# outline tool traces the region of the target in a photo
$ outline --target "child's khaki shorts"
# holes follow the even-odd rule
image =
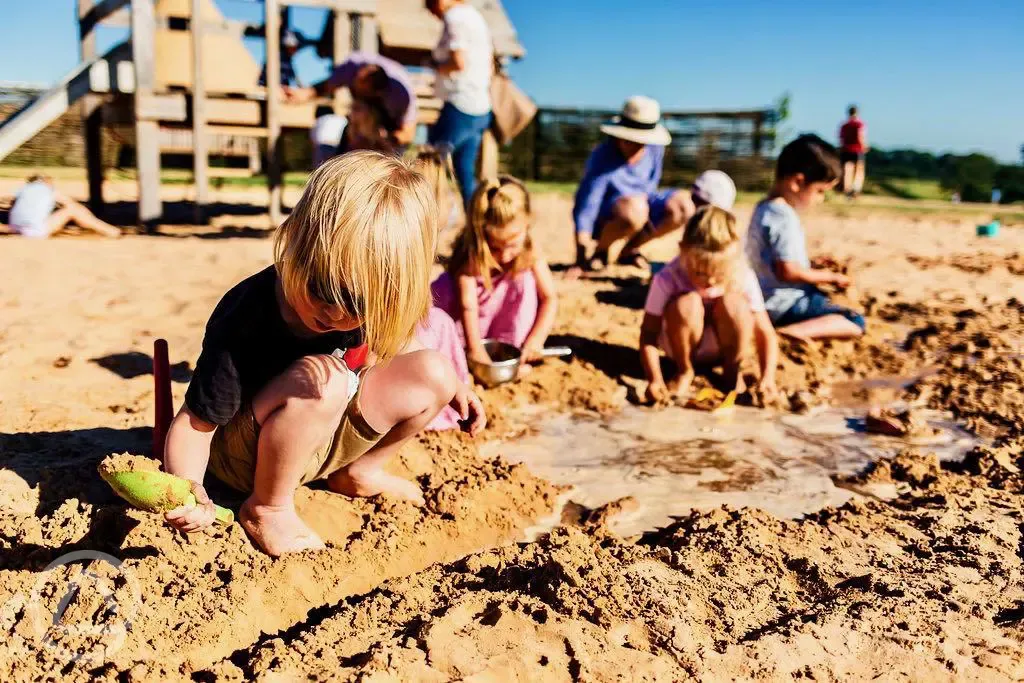
[[[247,493],[252,491],[255,469],[260,427],[256,421],[251,406],[244,406],[227,425],[217,429],[212,442],[209,469],[218,479],[235,489]],[[365,454],[384,437],[368,425],[359,408],[359,397],[361,392],[357,391],[351,399],[332,438],[312,455],[301,480],[301,484],[324,478],[350,464]]]

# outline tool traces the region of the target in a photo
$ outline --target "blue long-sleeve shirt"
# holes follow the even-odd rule
[[[612,140],[606,140],[595,148],[588,158],[582,179],[576,193],[573,214],[576,232],[593,236],[597,222],[609,214],[614,203],[623,196],[646,195],[656,192],[662,175],[664,155],[664,147],[648,145],[639,161],[630,166]]]

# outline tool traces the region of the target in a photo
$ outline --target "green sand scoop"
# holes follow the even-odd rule
[[[111,472],[101,468],[100,475],[113,489],[119,496],[134,506],[150,512],[166,512],[184,505],[194,505],[197,501],[191,490],[190,482],[182,478],[160,471],[133,471]],[[234,522],[234,515],[232,510],[216,505],[216,523],[226,527]]]

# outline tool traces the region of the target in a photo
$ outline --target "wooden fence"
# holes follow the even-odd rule
[[[731,174],[740,187],[761,188],[767,181],[766,172],[770,171],[775,142],[776,111],[770,109],[727,112],[665,112],[663,122],[672,135],[672,142],[666,150],[664,182],[668,185],[683,185],[691,182],[698,173],[709,168],[718,168]],[[588,154],[601,139],[600,124],[609,121],[617,112],[595,109],[542,108],[529,128],[509,146],[503,150],[502,163],[507,172],[523,178],[540,181],[575,182],[580,178]]]

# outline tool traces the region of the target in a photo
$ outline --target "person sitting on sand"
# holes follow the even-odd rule
[[[237,284],[218,304],[207,326],[203,346],[181,410],[174,419],[167,436],[165,470],[191,481],[199,504],[167,512],[166,520],[181,531],[194,532],[214,522],[214,508],[201,484],[207,469],[223,482],[250,495],[240,509],[240,522],[258,546],[270,555],[323,547],[323,541],[298,516],[293,498],[298,485],[323,478],[331,491],[353,496],[391,495],[422,505],[423,497],[418,485],[384,471],[385,463],[447,404],[459,413],[465,430],[476,435],[485,424],[481,403],[468,386],[458,381],[447,358],[416,343],[413,332],[430,307],[429,277],[438,235],[437,209],[426,180],[402,160],[372,152],[356,152],[329,160],[312,174],[299,202],[279,229],[275,243],[275,264]],[[357,375],[343,361],[344,352],[364,342],[378,362]]]
[[[121,231],[116,227],[97,218],[87,207],[68,197],[54,188],[51,179],[47,176],[38,174],[30,177],[27,183],[17,194],[9,212],[9,226],[12,231],[28,238],[47,238],[59,232],[71,224],[106,237],[121,237]]]
[[[747,262],[735,216],[711,200],[708,206],[702,207],[685,225],[679,254],[653,277],[646,301],[640,336],[641,362],[648,380],[647,399],[654,402],[687,397],[698,365],[722,364],[727,388],[740,394],[747,390],[741,371],[742,360],[756,347],[760,363],[759,388],[768,400],[775,394],[775,373],[778,357],[777,338],[766,312],[757,278]],[[665,352],[678,368],[678,375],[665,382],[660,363],[660,351]]]
[[[601,132],[609,136],[595,148],[587,160],[583,177],[576,193],[573,212],[577,245],[577,259],[568,276],[577,277],[584,269],[595,270],[604,267],[616,248],[622,247],[617,262],[648,267],[638,249],[647,242],[682,227],[695,210],[686,193],[675,189],[659,189],[663,166],[664,148],[671,140],[670,134],[660,122],[660,108],[656,100],[636,95],[625,102],[621,115],[601,127]]]
[[[865,319],[858,313],[833,303],[817,286],[828,284],[846,290],[852,283],[847,275],[823,269],[812,268],[808,254],[805,235],[798,212],[822,201],[826,191],[835,186],[840,174],[839,158],[834,148],[818,136],[808,134],[799,137],[785,146],[777,159],[774,184],[768,196],[756,206],[747,233],[747,253],[758,275],[769,315],[780,334],[805,341],[820,338],[848,338],[860,336],[865,330]]]
[[[471,200],[467,224],[457,239],[446,271],[432,285],[435,304],[457,321],[469,359],[486,363],[491,361],[483,345],[484,339],[496,339],[521,348],[523,360],[529,362],[538,360],[555,320],[557,303],[554,281],[547,261],[534,246],[530,236],[531,209],[529,193],[522,181],[503,175],[497,180],[481,181]]]

